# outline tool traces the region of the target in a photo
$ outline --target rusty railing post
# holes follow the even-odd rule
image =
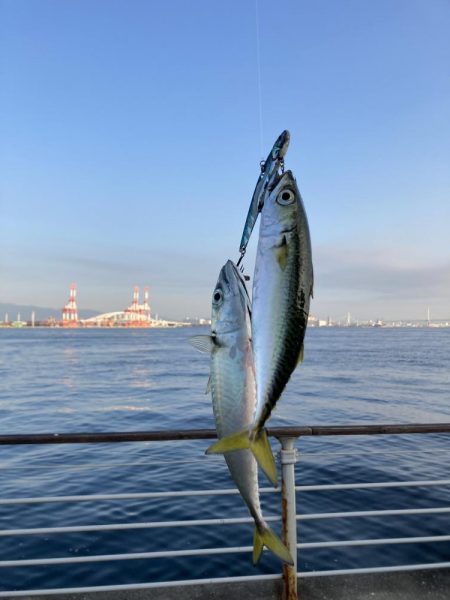
[[[284,600],[298,600],[297,585],[297,532],[296,509],[295,475],[296,451],[294,445],[297,437],[279,437],[282,447],[281,453],[282,475],[282,538],[292,557],[294,564],[292,565],[283,564],[283,570],[284,594]]]

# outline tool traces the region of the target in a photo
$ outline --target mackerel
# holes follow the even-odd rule
[[[310,234],[305,208],[292,171],[286,171],[277,181],[264,203],[262,210],[253,286],[253,296],[252,331],[256,373],[257,402],[253,422],[250,427],[214,444],[209,451],[218,453],[238,448],[260,448],[256,442],[267,438],[264,426],[281,395],[293,371],[303,357],[303,344],[308,320],[310,300],[313,293],[313,270]],[[269,446],[265,444],[266,451],[255,455],[260,465],[270,480],[275,484],[277,480],[276,466]]]
[[[257,388],[257,403],[253,426],[257,431],[261,431],[298,363],[303,359],[303,344],[308,321],[310,301],[313,293],[313,268],[310,235],[306,212],[296,181],[291,171],[287,171],[281,177],[265,203],[262,212],[253,286],[253,313],[252,322]]]
[[[228,261],[221,270],[212,300],[212,327],[210,336],[196,336],[191,340],[193,345],[201,351],[209,352],[211,358],[208,388],[212,395],[213,409],[218,438],[221,439],[250,426],[253,420],[256,404],[255,374],[251,338],[251,313],[250,302],[244,281],[234,263]],[[285,562],[292,564],[292,559],[288,550],[264,520],[261,510],[259,494],[257,464],[250,448],[223,453],[230,473],[255,523],[253,555],[254,564],[259,560],[264,545]]]

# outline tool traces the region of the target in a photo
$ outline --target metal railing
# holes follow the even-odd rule
[[[269,435],[276,437],[281,443],[282,491],[271,488],[261,488],[261,494],[281,494],[281,518],[283,538],[294,560],[294,566],[283,566],[283,578],[286,598],[293,600],[297,598],[297,577],[311,577],[363,573],[371,573],[427,569],[450,568],[450,561],[399,566],[328,570],[297,573],[297,552],[310,549],[441,542],[450,541],[450,535],[438,535],[310,542],[297,542],[297,525],[299,521],[414,515],[449,514],[450,506],[383,510],[367,510],[297,514],[296,505],[296,493],[361,489],[444,486],[450,485],[450,479],[394,481],[312,485],[295,485],[295,465],[298,459],[295,443],[299,437],[312,436],[450,433],[450,423],[410,425],[359,425],[324,427],[290,427],[269,429]],[[216,437],[214,429],[158,432],[124,432],[18,435],[0,435],[0,445],[92,443],[192,440],[212,439]],[[227,547],[172,550],[13,560],[0,560],[0,569],[16,567],[39,566],[195,556],[208,556],[233,553],[251,552],[252,546],[231,546]],[[160,528],[223,525],[233,525],[253,522],[250,517],[229,518],[191,519],[173,521],[160,521],[6,529],[0,530],[0,537],[10,537],[103,531],[140,530]],[[237,494],[237,489],[217,489],[132,493],[50,496],[19,498],[0,498],[0,506],[108,501],[112,500],[170,498],[204,496],[224,496]],[[168,586],[222,583],[281,579],[279,574],[227,577],[118,585],[42,589],[0,592],[0,597],[18,597],[119,590],[160,588]],[[268,516],[267,522],[280,522],[280,516]]]

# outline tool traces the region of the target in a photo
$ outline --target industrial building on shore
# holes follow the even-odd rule
[[[143,304],[140,303],[139,286],[134,286],[133,296],[131,304],[123,310],[108,312],[84,319],[79,319],[78,315],[77,298],[77,289],[76,284],[71,284],[70,288],[69,299],[67,303],[62,310],[62,321],[53,324],[56,326],[61,326],[66,328],[89,327],[118,328],[122,327],[129,328],[175,327],[187,326],[191,323],[163,320],[156,318],[152,318],[149,300],[149,287],[144,287],[144,293]]]

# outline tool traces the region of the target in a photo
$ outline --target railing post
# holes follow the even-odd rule
[[[295,564],[291,565],[283,564],[284,600],[298,600],[297,585],[297,531],[296,508],[295,476],[296,451],[294,446],[296,439],[295,437],[279,437],[282,447],[281,453],[282,475],[282,538],[290,553]]]

